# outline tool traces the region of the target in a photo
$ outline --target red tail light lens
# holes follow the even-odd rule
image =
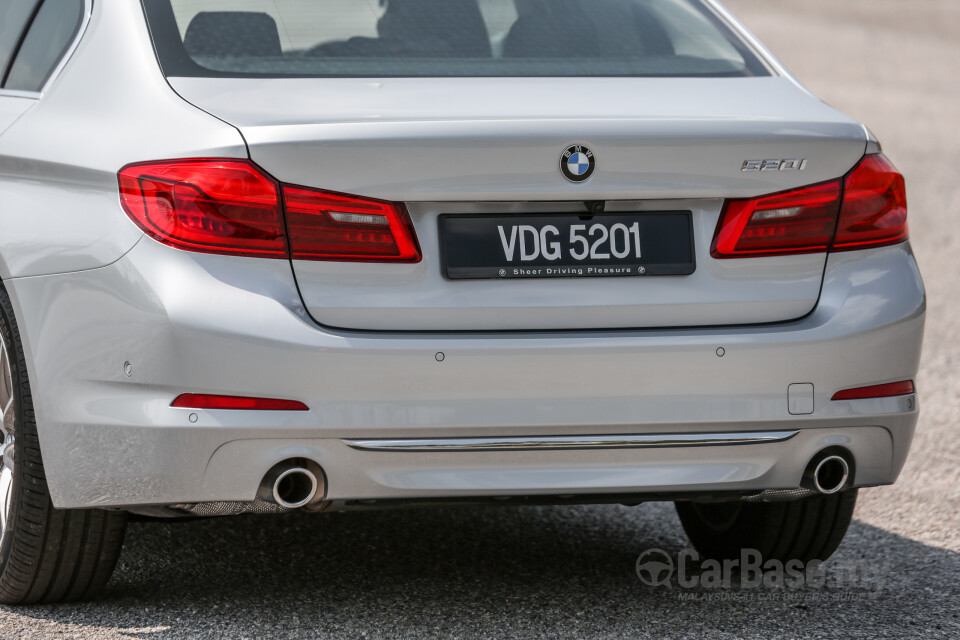
[[[405,209],[399,204],[279,184],[249,161],[229,159],[191,159],[131,164],[119,171],[121,203],[131,219],[147,233],[163,243],[183,250],[232,255],[313,260],[388,262],[420,262],[421,255],[415,232]],[[285,203],[281,205],[281,188]]]
[[[277,184],[250,163],[232,160],[186,160],[136,164],[125,167],[119,173],[121,201],[126,212],[145,232],[161,242],[180,249],[212,253],[278,258],[287,256],[285,234]]]
[[[840,204],[841,184],[840,180],[750,200],[728,200],[721,218],[711,253],[716,258],[735,258],[818,252],[827,250],[834,236]]]
[[[389,202],[364,199],[300,187],[284,186],[283,190],[292,258],[309,260],[420,262],[421,254],[409,216],[401,205]]]
[[[908,380],[899,382],[856,388],[840,391],[834,394],[831,400],[842,400],[863,399],[909,395],[915,393],[915,387],[913,381]]]
[[[872,155],[867,157],[846,177],[843,203],[836,238],[831,250],[842,251],[895,244],[906,240],[908,236],[906,191],[904,179],[884,155]]]
[[[172,402],[171,407],[199,409],[291,411],[308,411],[309,409],[306,405],[298,401],[265,398],[202,394],[194,394],[189,393],[180,395]]]
[[[851,250],[895,244],[908,238],[906,197],[904,179],[884,156],[879,154],[865,157],[844,179],[753,199],[727,200],[718,226],[711,252],[713,258],[734,258]]]

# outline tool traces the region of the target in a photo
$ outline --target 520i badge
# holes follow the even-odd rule
[[[582,145],[572,145],[563,152],[560,161],[560,168],[563,176],[569,181],[578,183],[586,180],[591,176],[595,169],[596,163],[594,154],[590,149]]]

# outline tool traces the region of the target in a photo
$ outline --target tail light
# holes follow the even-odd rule
[[[714,258],[737,258],[850,250],[894,244],[904,241],[908,235],[906,216],[907,211],[904,179],[883,155],[866,156],[844,179],[753,199],[727,201],[716,232],[711,252]]]
[[[419,262],[421,255],[413,228],[403,205],[279,184],[250,162],[226,159],[191,159],[132,164],[119,171],[121,203],[132,220],[148,234],[161,242],[180,249],[199,252],[272,258],[383,262]]]
[[[298,187],[284,186],[283,190],[292,258],[307,260],[381,261],[418,262],[421,256],[416,237],[408,216],[402,206],[389,202],[369,200]]]
[[[188,160],[129,165],[119,172],[121,200],[126,212],[145,232],[161,242],[180,249],[203,252],[278,258],[288,256],[283,220],[276,183],[247,162],[224,160]]]
[[[835,240],[832,249],[836,251],[851,250],[900,243],[908,238],[906,189],[904,179],[884,155],[872,155],[867,157],[847,176],[844,189],[844,200]]]
[[[841,182],[835,181],[751,200],[728,200],[715,238],[712,255],[718,258],[729,258],[818,252],[827,251],[834,236],[841,199]]]

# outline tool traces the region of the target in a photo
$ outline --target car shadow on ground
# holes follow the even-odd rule
[[[800,588],[686,588],[679,585],[649,586],[638,579],[634,564],[644,550],[657,548],[674,557],[688,545],[671,504],[651,504],[630,508],[620,506],[419,508],[406,510],[138,523],[131,524],[122,558],[105,597],[100,602],[51,607],[16,607],[10,611],[38,621],[114,630],[116,637],[155,639],[209,637],[237,638],[386,637],[561,637],[778,636],[895,636],[956,637],[960,634],[960,554],[922,544],[856,521],[827,570],[828,585],[807,585]],[[849,569],[871,569],[857,578]]]

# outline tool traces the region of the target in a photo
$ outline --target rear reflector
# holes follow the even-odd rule
[[[420,262],[421,254],[415,233],[407,212],[401,204],[326,192],[297,186],[281,185],[251,162],[231,159],[189,159],[130,164],[119,171],[121,203],[132,220],[150,236],[168,245],[189,251],[270,258],[379,262]]]
[[[420,262],[421,254],[410,219],[403,207],[395,203],[365,199],[300,187],[284,186],[283,190],[292,259],[315,260],[396,262]]]
[[[913,381],[908,381],[899,382],[856,388],[840,391],[834,394],[831,400],[846,400],[876,398],[909,395],[915,393],[915,387]]]
[[[201,394],[188,394],[179,395],[170,406],[180,408],[203,409],[288,411],[309,411],[308,406],[298,401],[264,398]]]
[[[718,225],[711,251],[713,258],[738,258],[851,250],[895,244],[908,238],[905,184],[903,178],[882,154],[865,157],[844,179],[752,199],[727,201]]]

